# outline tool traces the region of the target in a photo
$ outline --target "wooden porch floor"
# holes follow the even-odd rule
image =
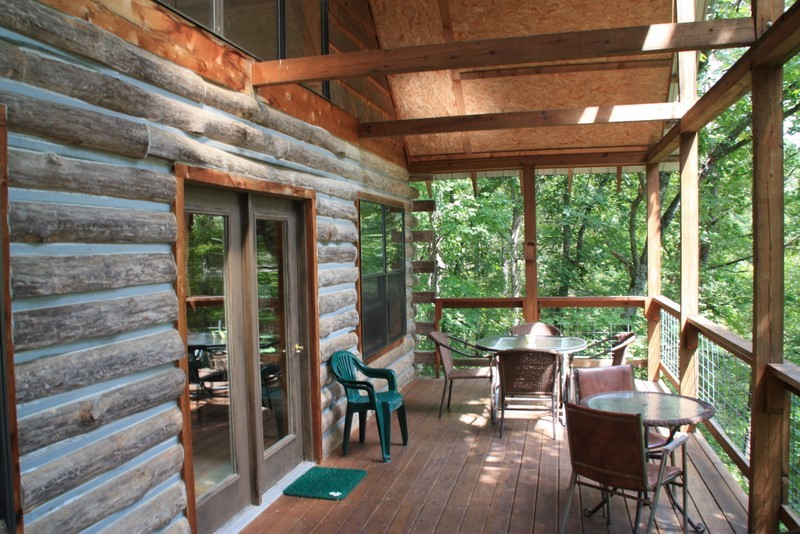
[[[409,445],[402,447],[397,419],[393,417],[391,463],[381,463],[378,437],[373,417],[368,423],[366,443],[359,445],[356,431],[351,438],[351,451],[346,458],[335,452],[322,465],[364,469],[369,473],[346,499],[338,502],[282,496],[243,531],[247,533],[354,532],[375,533],[480,532],[556,532],[571,472],[565,429],[559,425],[555,440],[552,436],[552,423],[548,412],[508,412],[502,438],[488,419],[488,389],[484,381],[460,381],[455,384],[451,411],[438,420],[437,415],[443,379],[418,378],[405,389],[409,430]],[[710,533],[747,532],[747,499],[700,435],[696,433],[689,443],[690,467],[691,518],[703,522]],[[635,503],[627,506],[622,498],[612,498],[612,524],[608,526],[601,514],[584,519],[580,510],[599,501],[598,492],[583,489],[573,502],[567,532],[602,533],[630,532]],[[665,498],[659,505],[657,532],[681,532],[680,517]],[[643,510],[643,521],[650,510]]]

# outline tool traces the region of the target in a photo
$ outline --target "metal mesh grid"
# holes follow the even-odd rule
[[[700,334],[698,352],[698,397],[713,404],[716,409],[714,420],[724,431],[733,445],[749,459],[750,452],[751,380],[751,369],[749,365],[713,343]]]
[[[660,314],[661,324],[661,359],[662,363],[672,376],[679,380],[679,367],[680,327],[679,320],[670,314],[662,310]]]
[[[789,439],[789,471],[788,476],[789,480],[788,489],[787,503],[795,513],[800,514],[800,398],[792,393],[790,406]]]

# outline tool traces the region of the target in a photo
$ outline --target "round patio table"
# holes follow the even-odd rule
[[[517,349],[522,349],[544,351],[555,351],[563,353],[569,353],[578,351],[584,349],[587,345],[587,341],[581,338],[562,336],[530,335],[517,335],[515,336],[496,336],[484,338],[476,341],[475,345],[482,349],[495,352],[504,350]]]

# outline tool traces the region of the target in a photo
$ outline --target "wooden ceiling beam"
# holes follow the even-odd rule
[[[489,69],[462,71],[460,75],[462,80],[491,79],[495,78],[555,74],[565,74],[589,72],[642,69],[658,69],[671,68],[673,61],[669,58],[662,59],[646,59],[640,60],[636,59],[620,61],[587,62],[550,65],[528,66],[498,69]]]
[[[686,23],[664,23],[636,27],[559,33],[540,35],[433,44],[391,49],[367,50],[340,54],[259,62],[253,65],[252,82],[254,86],[297,83],[422,71],[514,65],[546,61],[560,61],[648,54],[689,50],[724,48],[750,45],[755,39],[754,27],[751,17]]]
[[[412,119],[361,123],[358,128],[360,137],[376,137],[397,136],[509,129],[618,123],[671,120],[681,119],[686,107],[678,103],[648,103],[610,106],[598,106],[567,109],[545,110]]]
[[[800,52],[800,2],[795,2],[711,88],[686,112],[682,118],[649,152],[647,161],[660,162],[676,150],[682,133],[697,132],[719,116],[723,112],[750,91],[752,82],[751,73],[754,66],[784,63]]]
[[[647,150],[624,152],[603,152],[599,150],[593,153],[569,154],[557,154],[471,158],[459,158],[423,161],[409,164],[409,171],[412,175],[423,174],[520,169],[529,165],[535,165],[536,169],[582,167],[609,167],[642,165],[646,163]]]

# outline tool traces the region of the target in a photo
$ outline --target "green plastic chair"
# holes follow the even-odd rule
[[[397,411],[404,447],[408,442],[407,420],[403,395],[397,389],[394,370],[369,367],[349,351],[338,351],[331,356],[331,367],[336,380],[344,387],[347,397],[347,404],[343,444],[343,456],[348,454],[353,413],[359,413],[359,442],[364,444],[367,411],[375,410],[383,461],[390,462],[391,416],[392,411]],[[358,380],[357,370],[370,378],[380,378],[388,381],[388,391],[376,392],[372,382]]]

